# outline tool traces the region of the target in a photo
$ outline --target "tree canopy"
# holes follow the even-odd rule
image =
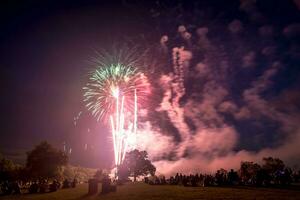
[[[12,161],[5,158],[1,155],[0,156],[0,182],[5,180],[9,180],[13,179],[15,170],[16,168],[16,166]]]
[[[263,160],[264,163],[262,167],[267,171],[267,173],[271,174],[275,174],[278,171],[283,171],[285,167],[284,162],[281,160],[277,158],[268,157],[264,157]]]
[[[43,179],[56,178],[60,175],[62,168],[62,166],[66,165],[68,162],[68,158],[66,154],[60,150],[58,150],[52,146],[48,143],[44,141],[45,142],[42,142],[38,145],[31,151],[27,153],[27,159],[26,166],[29,172],[31,177],[34,179]]]
[[[130,176],[134,177],[134,182],[138,176],[144,176],[149,174],[154,175],[156,170],[155,166],[154,166],[148,158],[148,155],[146,151],[133,150],[133,151],[127,153],[123,162],[118,168],[118,175],[120,179],[124,179]]]

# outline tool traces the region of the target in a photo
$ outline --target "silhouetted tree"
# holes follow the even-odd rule
[[[17,181],[19,178],[19,173],[22,168],[21,166],[14,164],[11,160],[7,159],[0,155],[0,182],[1,190],[3,194],[12,194],[10,193],[20,194],[20,188],[17,182]]]
[[[265,157],[267,158],[263,158],[264,165],[263,163],[262,168],[264,168],[267,172],[271,174],[275,174],[278,171],[283,171],[285,166],[282,160],[278,159],[279,158]]]
[[[32,179],[44,179],[48,180],[50,178],[56,178],[61,175],[62,167],[62,166],[66,165],[68,161],[68,156],[67,158],[66,154],[61,151],[56,149],[46,142],[41,142],[40,144],[36,146],[33,150],[27,153],[27,159],[26,166],[29,172]]]
[[[0,182],[8,181],[12,181],[14,179],[16,166],[12,161],[7,159],[0,155]]]
[[[266,186],[270,184],[271,177],[269,175],[266,170],[261,167],[260,167],[258,171],[256,172],[255,181],[253,184],[257,185],[255,186],[260,186],[264,185]]]
[[[216,181],[219,186],[225,185],[227,182],[227,171],[225,169],[221,168],[219,171],[218,169],[215,175]]]
[[[260,169],[261,169],[260,165],[259,165],[256,163],[245,161],[247,162],[241,162],[240,174],[241,180],[244,184],[255,184],[256,182],[257,174]]]
[[[133,176],[135,181],[138,176],[144,176],[149,174],[154,175],[156,170],[156,169],[149,159],[146,151],[142,151],[134,150],[132,151],[127,153],[123,162],[118,168],[118,173],[119,177],[125,178],[127,176]]]
[[[284,165],[283,161],[277,158],[267,157],[265,158],[263,158],[263,163],[262,167],[265,172],[266,173],[268,174],[267,179],[264,181],[268,184],[269,184],[273,181],[275,184],[279,184],[280,182],[280,178],[284,172],[285,165]]]

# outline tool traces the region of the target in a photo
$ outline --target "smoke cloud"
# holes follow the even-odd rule
[[[265,24],[249,28],[252,35],[247,35],[248,39],[243,39],[241,35],[249,33],[248,24],[243,22],[239,19],[233,19],[227,24],[210,27],[209,25],[200,27],[180,25],[174,33],[176,39],[172,39],[172,35],[162,36],[160,41],[165,53],[171,57],[173,70],[160,76],[158,83],[162,89],[162,96],[155,111],[161,114],[166,114],[168,119],[178,132],[180,137],[179,139],[162,129],[153,126],[149,120],[144,124],[139,138],[140,148],[146,150],[157,168],[158,173],[166,175],[177,173],[193,173],[197,172],[212,173],[220,168],[235,169],[239,168],[241,161],[251,161],[260,162],[263,157],[269,156],[278,157],[291,166],[300,165],[300,154],[297,148],[300,144],[300,108],[295,105],[297,101],[292,102],[287,100],[300,95],[294,93],[298,88],[287,91],[278,82],[287,68],[286,60],[293,59],[284,53],[280,53],[276,36],[281,34],[291,41],[298,33],[298,24],[290,24],[282,29]],[[260,21],[265,18],[258,8],[254,0],[242,0],[240,4],[240,11],[247,13],[251,22]],[[266,144],[255,146],[250,143],[259,143],[258,137],[274,138]],[[221,34],[215,34],[213,30],[220,30],[227,31],[229,35]],[[293,43],[289,43],[285,48],[290,49]],[[257,38],[261,38],[261,42],[257,43]],[[248,146],[242,142],[247,140]],[[263,128],[268,126],[272,128]]]

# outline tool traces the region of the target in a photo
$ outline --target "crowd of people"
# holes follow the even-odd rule
[[[1,190],[2,194],[6,195],[13,194],[20,194],[23,192],[32,194],[37,193],[55,192],[56,191],[60,188],[64,189],[69,188],[75,188],[78,182],[76,178],[75,177],[72,181],[65,179],[62,183],[57,180],[56,179],[50,182],[49,182],[45,180],[40,180],[36,181],[28,182],[24,184],[21,182],[16,181],[10,182],[11,181],[6,181],[1,184]]]
[[[173,185],[180,185],[188,187],[189,186],[194,187],[201,186],[205,186],[214,185],[214,176],[205,174],[195,174],[185,175],[177,173],[175,176],[171,176],[170,178],[166,179],[165,176],[156,176],[146,177],[144,178],[144,182],[151,185],[166,185],[164,184]]]
[[[170,185],[181,185],[186,187],[209,186],[235,186],[233,185],[261,186],[280,185],[282,186],[289,185],[294,182],[297,183],[300,181],[300,171],[294,172],[288,169],[280,171],[276,171],[275,173],[271,174],[265,173],[261,171],[252,175],[241,173],[241,171],[236,171],[232,169],[229,172],[223,169],[219,169],[214,175],[208,174],[202,174],[200,173],[187,175],[178,173],[174,176],[170,176],[169,178],[165,178],[165,176],[152,176],[144,178],[144,182],[151,185],[163,185],[167,184]]]

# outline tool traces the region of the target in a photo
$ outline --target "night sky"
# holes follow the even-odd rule
[[[300,155],[296,148],[300,143],[300,69],[300,1],[277,0],[205,1],[129,1],[72,1],[0,1],[0,21],[1,111],[0,152],[20,163],[25,157],[25,153],[42,140],[46,140],[60,149],[65,148],[70,153],[71,163],[91,167],[111,166],[112,152],[109,129],[102,123],[97,122],[86,110],[83,103],[82,87],[86,84],[88,73],[91,69],[88,61],[94,54],[96,49],[108,49],[114,44],[121,45],[127,42],[149,49],[151,60],[157,65],[146,68],[145,72],[153,87],[153,98],[149,100],[148,116],[143,119],[139,127],[156,139],[147,141],[152,143],[152,150],[146,145],[146,149],[162,171],[167,166],[190,170],[184,166],[190,163],[203,162],[197,167],[205,169],[205,162],[212,170],[216,164],[226,164],[244,159],[256,160],[260,157],[268,154],[280,157],[289,163],[300,164]],[[183,46],[192,57],[185,60],[184,93],[177,106],[168,104],[173,97],[167,98],[167,92],[175,89],[167,83],[172,77],[172,48]],[[173,156],[179,147],[185,148],[182,156]],[[187,131],[190,138],[185,144],[184,136]],[[177,116],[172,115],[170,109],[176,110]],[[167,36],[169,40],[163,41],[162,36]],[[178,115],[182,110],[184,117]],[[168,151],[162,147],[169,147]]]

